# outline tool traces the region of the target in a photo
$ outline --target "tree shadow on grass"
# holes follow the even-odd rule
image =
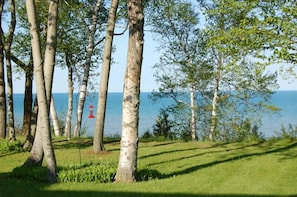
[[[203,152],[198,154],[193,154],[188,156],[184,156],[169,160],[165,161],[161,161],[149,164],[148,166],[158,165],[161,164],[178,161],[186,159],[188,159],[201,156],[206,155],[217,153],[226,152],[243,149],[259,145],[264,142],[257,142],[255,143],[246,145],[232,148],[225,149],[219,150],[215,150]],[[143,159],[148,157],[157,156],[164,154],[180,152],[192,151],[200,149],[202,149],[198,147],[196,148],[182,149],[166,151],[160,152],[161,153],[152,154],[145,156],[139,157],[139,159]],[[220,146],[224,147],[225,144],[217,145],[215,143],[215,145],[208,147],[207,151],[208,150],[211,148],[214,148]],[[203,149],[205,149],[204,147]]]
[[[84,148],[89,147],[91,146],[93,141],[92,140],[91,138],[77,138],[70,140],[64,139],[66,140],[54,140],[53,143],[55,149],[68,149],[80,147],[80,148]]]
[[[74,138],[70,140],[64,139],[66,140],[55,140],[53,141],[54,149],[64,149],[81,148],[88,148],[92,147],[93,143],[93,138]],[[119,144],[119,141],[113,140],[107,140],[109,141],[104,141],[104,143],[105,145],[110,144]]]
[[[203,164],[190,167],[186,169],[180,171],[176,171],[168,174],[162,175],[162,178],[169,178],[173,176],[175,176],[187,174],[194,172],[198,170],[214,166],[220,164],[228,162],[235,161],[255,156],[260,156],[275,153],[281,152],[297,147],[297,142],[295,142],[286,146],[280,147],[265,151],[256,153],[242,154],[227,158],[228,159],[215,160],[215,161]]]

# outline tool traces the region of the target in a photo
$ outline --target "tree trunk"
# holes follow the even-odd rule
[[[112,0],[111,7],[110,7],[108,23],[105,39],[102,68],[101,74],[100,85],[97,110],[96,121],[94,136],[93,145],[93,149],[94,153],[97,153],[101,151],[104,151],[105,149],[103,142],[104,130],[105,116],[106,108],[109,78],[110,69],[111,61],[112,49],[113,37],[115,25],[116,15],[118,4],[118,0]]]
[[[36,131],[37,120],[38,112],[37,96],[34,101],[34,106],[32,107],[34,108],[29,110],[33,110],[30,113],[30,122],[27,134],[26,135],[26,139],[23,145],[23,149],[27,150],[31,150],[34,142]],[[31,102],[30,108],[31,108],[32,104],[32,101]],[[32,98],[32,94],[31,95]],[[32,92],[32,89],[31,90]]]
[[[47,110],[47,102],[48,101],[44,102],[45,92],[44,83],[44,79],[42,80],[43,71],[43,67],[40,43],[39,33],[36,19],[36,15],[35,0],[26,0],[26,6],[28,18],[30,29],[31,40],[33,60],[34,72],[36,79],[37,98],[39,111],[37,121],[38,122],[37,127],[35,139],[30,154],[28,158],[23,165],[41,165],[43,160],[44,153],[42,143],[42,136],[44,133],[41,126],[41,122],[43,125],[45,123],[40,118],[40,112],[43,110]],[[42,127],[49,127],[49,124],[46,124]],[[46,117],[41,117],[45,120],[46,120]],[[43,86],[44,87],[40,87],[40,85]],[[46,105],[46,107],[43,106]]]
[[[196,125],[195,108],[195,97],[194,92],[195,94],[194,90],[195,90],[193,85],[191,83],[190,88],[190,100],[191,116],[191,124],[190,122],[191,130],[191,136],[193,141],[197,140],[196,139]]]
[[[30,131],[31,120],[32,110],[32,105],[33,101],[32,96],[32,88],[33,86],[32,81],[32,77],[33,77],[31,73],[27,72],[25,74],[25,85],[24,102],[24,108],[23,119],[22,134],[28,134]]]
[[[219,90],[220,78],[221,73],[221,69],[223,62],[222,56],[221,58],[220,56],[217,63],[217,71],[215,79],[215,85],[213,98],[212,105],[211,125],[209,136],[209,140],[212,141],[214,140],[214,135],[216,127],[217,121],[217,106],[219,98],[218,94]]]
[[[61,135],[60,132],[59,121],[55,106],[54,98],[52,97],[51,96],[50,111],[52,120],[52,124],[54,132],[55,137],[56,136],[60,136]]]
[[[65,131],[65,135],[67,138],[67,140],[70,140],[71,138],[71,121],[72,117],[73,103],[73,83],[72,76],[73,72],[71,64],[66,60],[68,68],[68,109],[66,118]],[[66,57],[67,59],[67,56]]]
[[[46,72],[49,76],[52,73],[54,64],[56,44],[56,25],[58,9],[58,1],[51,0],[49,8],[47,35],[47,42],[45,52],[45,61],[43,66],[42,60],[40,43],[39,38],[38,26],[36,21],[35,4],[34,0],[27,0],[26,3],[28,19],[30,26],[30,30],[32,46],[34,67],[34,72],[36,80],[36,89],[38,101],[38,106],[39,110],[38,113],[37,130],[36,137],[40,136],[42,148],[39,148],[41,152],[43,148],[47,166],[47,177],[49,182],[57,182],[56,165],[56,160],[51,140],[50,124],[49,119],[49,101],[51,100],[46,98],[51,96],[51,87],[48,83],[52,83],[52,78],[48,78],[45,80],[45,76]],[[33,146],[31,153],[34,148],[37,138],[35,138]],[[39,139],[37,144],[40,144]],[[30,155],[34,158],[35,155]]]
[[[15,4],[14,0],[9,0],[10,7],[9,8],[11,15],[9,30],[7,38],[5,45],[6,68],[7,76],[7,92],[8,112],[8,125],[9,141],[15,141],[16,139],[15,133],[14,118],[13,94],[13,87],[11,59],[11,47],[13,39],[16,22],[15,8]]]
[[[140,102],[139,96],[140,92],[140,84],[141,70],[143,54],[143,32],[144,18],[142,0],[129,0],[128,3],[129,32],[129,38],[127,60],[127,64],[124,82],[122,116],[122,130],[121,147],[117,171],[116,176],[116,182],[132,182],[136,180],[137,163],[138,141],[139,106]]]
[[[76,121],[74,132],[74,136],[76,137],[80,136],[80,132],[81,128],[83,113],[84,105],[86,97],[87,89],[88,82],[92,56],[94,49],[94,37],[95,35],[98,18],[98,13],[99,13],[102,2],[102,0],[97,0],[92,17],[92,23],[90,33],[88,39],[88,45],[87,50],[86,61],[84,67],[84,73],[82,82],[80,87],[80,91],[78,104],[77,108]]]
[[[52,85],[54,70],[55,61],[55,57],[57,41],[57,28],[58,8],[58,0],[51,0],[50,2],[48,14],[46,42],[44,60],[44,73],[45,85],[46,95],[48,103],[48,106],[50,106],[51,99],[52,93]]]
[[[30,137],[31,118],[32,112],[32,101],[33,103],[32,96],[32,90],[33,86],[32,82],[33,78],[33,70],[32,55],[31,57],[28,65],[27,65],[19,59],[12,54],[11,55],[11,60],[21,68],[25,73],[25,83],[24,102],[23,104],[24,108],[23,119],[22,134],[28,136],[26,137]],[[32,147],[32,143],[30,147],[31,148]]]
[[[2,15],[4,3],[4,0],[1,0],[0,3],[0,29],[1,27],[0,36],[0,138],[6,138],[6,98],[5,85],[4,66],[4,48],[3,37],[4,37],[2,29]]]

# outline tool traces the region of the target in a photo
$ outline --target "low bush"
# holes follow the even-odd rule
[[[98,182],[102,183],[111,182],[113,181],[116,173],[116,168],[110,164],[106,163],[106,164],[101,163],[95,164],[89,163],[91,164],[78,165],[74,165],[66,167],[60,168],[58,175],[59,181],[62,182]]]
[[[5,140],[4,142],[4,140],[0,142],[0,153],[16,152],[20,152],[23,151],[22,144],[20,141],[14,141],[10,142]]]
[[[59,182],[97,182],[104,183],[113,181],[116,173],[116,168],[110,164],[106,163],[107,164],[100,163],[96,164],[88,163],[90,164],[78,165],[73,165],[65,167],[58,167],[58,178]],[[32,181],[43,182],[47,182],[46,175],[46,167],[42,166],[29,166],[31,167],[23,166],[19,167],[15,167],[11,174],[11,178],[19,179],[23,180]]]

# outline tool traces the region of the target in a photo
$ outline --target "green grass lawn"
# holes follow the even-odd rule
[[[81,196],[85,197],[96,196],[142,196],[146,197],[151,196],[183,196],[187,197],[194,196],[297,196],[297,140],[273,140],[265,142],[254,142],[256,141],[226,144],[205,142],[182,142],[176,141],[154,142],[141,142],[139,145],[139,151],[138,170],[148,169],[160,172],[162,176],[160,179],[127,184],[113,183],[66,183],[48,184],[9,179],[8,176],[12,169],[23,164],[28,155],[28,152],[17,153],[7,152],[0,153],[0,196]],[[106,144],[107,151],[100,154],[92,154],[92,140],[88,139],[79,139],[68,142],[60,138],[55,140],[55,151],[58,165],[61,166],[99,161],[113,163],[116,167],[119,154],[119,143],[115,142]],[[3,139],[0,143],[4,143]]]

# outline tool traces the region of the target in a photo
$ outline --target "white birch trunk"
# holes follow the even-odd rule
[[[190,86],[190,100],[191,116],[191,124],[190,122],[191,128],[191,136],[193,141],[196,140],[196,125],[195,108],[195,94],[194,90],[195,90],[192,84]]]
[[[60,132],[59,121],[55,106],[55,103],[53,97],[51,97],[50,108],[50,112],[52,120],[52,127],[53,125],[54,134],[55,136],[59,136],[61,135]]]
[[[217,63],[217,71],[215,79],[215,84],[213,97],[212,106],[211,123],[210,131],[209,136],[209,140],[212,141],[214,140],[214,135],[216,127],[217,121],[217,106],[219,98],[218,94],[219,90],[220,77],[221,73],[221,68],[223,64],[223,60],[221,56],[220,56]]]
[[[36,20],[36,12],[34,0],[26,0],[26,6],[27,10],[28,20],[30,27],[31,42],[32,48],[32,52],[34,69],[34,73],[38,74],[37,71],[42,73],[43,75],[43,70],[40,71],[36,68],[42,69],[42,59],[40,43],[39,38],[39,34],[37,25]],[[41,165],[43,160],[44,152],[43,153],[42,139],[42,135],[43,131],[40,129],[38,129],[38,124],[37,127],[33,145],[29,156],[25,162],[24,165]],[[39,102],[38,103],[38,107],[40,107]],[[38,79],[39,81],[40,79],[40,75]],[[38,120],[36,121],[39,121],[39,117]],[[37,96],[38,98],[38,93]]]
[[[54,70],[55,61],[55,57],[57,41],[57,28],[58,8],[58,0],[51,0],[50,2],[48,14],[47,29],[47,33],[45,50],[44,59],[44,75],[45,85],[46,95],[48,102],[48,106],[50,106],[52,90],[52,86]]]
[[[65,131],[64,130],[65,135],[67,138],[67,140],[70,140],[71,138],[71,121],[72,117],[73,103],[73,88],[72,73],[72,69],[71,65],[68,65],[68,109],[66,118]]]
[[[96,154],[97,153],[101,151],[104,151],[105,149],[103,142],[104,130],[105,116],[107,99],[108,87],[110,68],[111,62],[112,48],[114,28],[115,28],[116,13],[118,5],[118,0],[112,0],[112,1],[109,14],[107,30],[106,31],[105,43],[104,48],[102,68],[101,74],[99,94],[98,98],[98,102],[96,118],[96,122],[94,134],[93,146],[93,150]]]
[[[140,83],[141,71],[143,52],[143,33],[144,17],[143,13],[142,0],[129,0],[128,3],[129,31],[129,38],[127,60],[127,64],[124,82],[123,102],[122,111],[122,130],[121,147],[117,171],[115,179],[116,179],[116,182],[132,182],[136,180],[137,163],[138,141],[139,106],[140,102],[139,98],[140,90]]]

